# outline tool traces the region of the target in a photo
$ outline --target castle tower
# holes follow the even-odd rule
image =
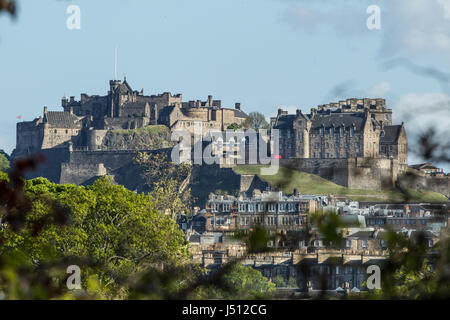
[[[121,81],[119,80],[110,80],[110,90],[108,93],[108,117],[117,117],[119,113],[119,101]]]

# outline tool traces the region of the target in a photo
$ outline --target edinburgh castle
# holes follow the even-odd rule
[[[178,130],[184,130],[193,133],[194,127],[200,125],[203,130],[226,131],[232,125],[242,125],[248,116],[237,102],[233,108],[222,107],[222,101],[209,96],[206,100],[183,101],[181,94],[166,93],[148,96],[142,91],[134,91],[125,78],[124,82],[112,79],[109,84],[109,92],[104,96],[81,94],[79,102],[73,97],[62,99],[62,111],[51,111],[45,106],[43,115],[31,121],[17,123],[17,144],[12,157],[20,157],[39,152],[48,160],[33,176],[42,176],[58,183],[85,184],[102,175],[111,175],[117,182],[136,189],[135,180],[124,168],[130,165],[138,152],[165,152],[174,146],[169,133]],[[277,116],[270,119],[270,129],[279,129],[279,156],[281,165],[320,176],[345,187],[377,190],[387,187],[392,189],[399,177],[413,171],[421,175],[418,170],[408,166],[408,144],[404,124],[392,124],[392,110],[387,107],[384,99],[349,99],[312,108],[310,114],[304,114],[300,109],[291,115],[279,108]],[[449,196],[448,177],[438,181],[422,174],[414,186],[431,188]]]

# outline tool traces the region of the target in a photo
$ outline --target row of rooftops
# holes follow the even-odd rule
[[[211,202],[217,201],[218,202],[252,202],[256,201],[263,202],[280,202],[285,201],[285,202],[305,200],[319,200],[321,204],[322,202],[327,201],[328,197],[319,195],[306,195],[302,194],[286,195],[281,191],[263,191],[255,190],[252,197],[250,197],[243,193],[238,196],[226,195],[217,195],[210,192],[208,200]]]

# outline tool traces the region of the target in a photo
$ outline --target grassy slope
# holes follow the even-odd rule
[[[381,191],[357,189],[350,189],[339,185],[315,175],[302,172],[282,167],[280,167],[278,174],[269,176],[260,176],[260,165],[242,165],[234,168],[234,171],[239,174],[257,174],[263,180],[279,188],[286,193],[292,193],[295,188],[304,194],[332,195],[344,195],[358,201],[404,201],[405,199],[402,193],[392,190]],[[444,195],[435,192],[427,191],[422,192],[414,190],[409,190],[413,200],[420,201],[448,201]]]

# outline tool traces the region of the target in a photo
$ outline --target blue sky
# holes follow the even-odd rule
[[[314,0],[188,0],[95,0],[64,1],[52,0],[19,0],[18,18],[14,20],[5,15],[0,15],[0,105],[2,109],[0,120],[0,147],[10,152],[15,146],[15,125],[19,114],[27,121],[42,114],[43,105],[52,110],[60,110],[60,99],[65,94],[79,97],[80,93],[106,94],[109,80],[114,76],[114,46],[119,48],[119,76],[126,74],[128,82],[136,89],[144,88],[145,94],[155,94],[167,91],[183,94],[185,100],[204,98],[211,94],[230,107],[240,101],[245,111],[259,111],[270,117],[281,105],[292,111],[299,107],[305,111],[319,104],[352,97],[384,97],[394,110],[394,121],[401,122],[405,117],[407,126],[417,128],[425,117],[429,125],[439,121],[448,127],[449,109],[434,117],[432,112],[422,110],[422,106],[439,104],[450,101],[446,87],[431,77],[417,74],[401,66],[389,69],[384,67],[386,62],[400,58],[445,72],[449,70],[450,36],[450,0],[397,0],[393,2],[377,0]],[[381,6],[381,30],[367,30],[367,7],[372,4]],[[66,8],[73,3],[81,8],[81,30],[68,30]],[[413,109],[417,117],[406,117]]]

